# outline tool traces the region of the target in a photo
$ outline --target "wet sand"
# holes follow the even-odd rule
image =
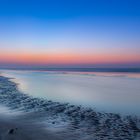
[[[14,119],[8,118],[11,116],[0,116],[0,140],[59,140],[58,136],[53,136],[56,135],[46,130],[45,132],[44,129],[39,125],[32,123],[26,124],[26,122],[23,123],[21,118],[20,120],[19,118]]]
[[[18,91],[17,85],[12,82],[8,78],[0,76],[0,105],[5,106],[11,111],[6,113],[0,112],[0,135],[1,140],[57,140],[61,139],[74,140],[106,140],[110,139],[111,140],[125,140],[123,139],[132,140],[140,140],[140,118],[136,116],[122,116],[118,114],[111,113],[107,113],[99,112],[89,108],[84,108],[80,106],[71,105],[67,103],[63,104],[58,102],[49,101],[45,99],[37,98],[32,97]]]

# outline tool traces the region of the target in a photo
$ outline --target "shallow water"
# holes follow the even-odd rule
[[[19,89],[25,93],[33,96],[34,97],[39,97],[46,98],[50,100],[62,102],[68,102],[74,104],[81,105],[87,107],[95,108],[100,111],[111,112],[125,114],[133,114],[140,115],[140,108],[139,110],[140,102],[140,74],[130,73],[132,74],[126,73],[108,73],[86,72],[64,72],[30,71],[15,71],[6,70],[2,71],[3,75],[16,79],[11,79],[15,82],[19,84]]]
[[[30,94],[25,94],[17,89],[17,85],[8,78],[0,76],[0,108],[2,104],[1,112],[2,117],[6,121],[6,125],[2,120],[1,124],[3,124],[1,128],[7,127],[3,133],[0,129],[1,134],[5,134],[3,135],[9,138],[8,134],[4,132],[10,128],[19,128],[15,130],[19,137],[20,131],[22,135],[22,133],[26,132],[25,136],[31,136],[31,139],[39,139],[43,140],[47,138],[50,140],[55,140],[51,137],[54,135],[62,140],[78,140],[76,139],[85,140],[96,140],[100,139],[107,140],[107,139],[114,140],[120,140],[127,139],[140,140],[140,121],[139,117],[135,116],[124,116],[116,114],[110,113],[104,113],[98,112],[92,109],[78,106],[71,105],[67,103],[65,104],[58,102],[49,101],[46,99],[39,98],[35,98],[28,95]],[[12,123],[15,122],[14,125],[10,126],[7,123],[11,120]],[[53,135],[49,138],[48,137],[48,131]],[[28,138],[22,137],[23,140]],[[22,139],[18,137],[17,139]]]

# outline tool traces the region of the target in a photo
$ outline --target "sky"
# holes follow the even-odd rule
[[[0,67],[36,66],[61,67],[140,67],[140,0],[0,0]]]

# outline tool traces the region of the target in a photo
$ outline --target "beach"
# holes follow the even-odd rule
[[[120,140],[129,139],[136,140],[140,139],[140,118],[137,116],[122,116],[118,114],[112,113],[107,113],[99,112],[90,108],[86,108],[81,106],[72,105],[68,103],[63,103],[55,102],[41,98],[35,98],[26,94],[25,94],[18,90],[16,83],[12,82],[9,78],[0,76],[0,104],[5,107],[11,111],[6,111],[6,114],[1,111],[0,118],[0,134],[2,140],[18,140],[22,139],[26,140],[30,139],[41,140],[47,139],[52,140],[66,139],[71,140],[78,140],[76,139],[85,140],[97,140],[99,139],[106,140],[110,139],[115,140]]]
[[[0,140],[140,140],[140,0],[0,0]]]
[[[44,131],[43,127],[38,124],[35,123],[30,120],[30,122],[29,122],[22,117],[18,116],[4,115],[0,115],[0,140],[47,140],[45,139],[52,140],[59,140],[59,137],[57,136],[53,133],[48,130]],[[28,117],[27,119],[29,119]]]
[[[37,116],[35,112],[33,113],[32,111],[27,113],[27,111],[25,114],[25,112],[21,110],[15,109],[9,109],[13,106],[8,105],[4,100],[3,104],[1,99],[0,110],[0,140],[43,140],[50,139],[55,140],[59,140],[59,136],[55,136],[55,134],[50,131],[46,129],[44,129],[44,125],[38,122],[36,116]],[[12,94],[17,91],[15,90],[13,90],[12,87],[14,88],[15,86],[15,85],[11,83],[11,85],[8,81],[4,81],[8,78],[0,77],[0,97],[5,96],[1,94],[3,94],[7,93],[7,92]],[[6,84],[8,85],[5,85]],[[18,104],[17,105],[18,107]]]

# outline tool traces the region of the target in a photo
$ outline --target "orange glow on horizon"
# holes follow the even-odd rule
[[[22,52],[16,53],[0,52],[0,63],[10,63],[27,64],[91,64],[116,63],[127,63],[140,62],[140,56],[135,54],[129,53],[125,54],[115,53],[116,54],[107,53],[101,54],[103,53],[90,53],[86,54],[82,53],[70,53],[66,52],[60,53],[36,53]]]

